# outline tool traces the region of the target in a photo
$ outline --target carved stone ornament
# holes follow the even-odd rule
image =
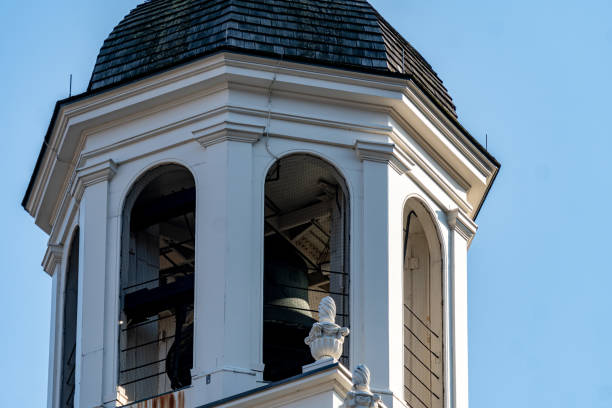
[[[381,401],[381,397],[377,394],[373,394],[370,390],[370,373],[368,368],[364,365],[358,365],[353,372],[353,388],[348,392],[346,397],[342,406],[344,408],[364,407],[373,408],[378,408],[384,406]]]
[[[325,359],[329,360],[336,363],[342,354],[343,349],[344,337],[349,334],[349,329],[345,327],[341,327],[335,323],[336,311],[336,306],[334,300],[328,296],[321,300],[319,307],[319,322],[313,324],[308,337],[305,339],[305,343],[310,347],[313,358],[317,361]]]

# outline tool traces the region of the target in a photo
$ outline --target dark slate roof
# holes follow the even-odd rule
[[[136,7],[114,29],[104,43],[99,53],[89,86],[88,91],[95,91],[121,84],[224,50],[253,54],[388,75],[407,75],[441,108],[456,118],[455,109],[451,97],[432,68],[414,48],[378,14],[366,0],[150,0]]]

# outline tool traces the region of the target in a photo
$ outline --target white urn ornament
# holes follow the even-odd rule
[[[341,408],[355,408],[359,407],[378,408],[385,407],[381,401],[381,397],[377,394],[373,394],[370,390],[370,370],[364,365],[358,365],[353,372],[352,378],[353,384],[352,388],[348,393]]]
[[[337,362],[342,354],[344,339],[349,333],[349,329],[345,327],[341,327],[335,323],[336,311],[336,306],[334,300],[328,296],[321,300],[318,310],[319,312],[319,322],[313,324],[308,337],[305,339],[305,343],[310,347],[311,353],[316,362]]]

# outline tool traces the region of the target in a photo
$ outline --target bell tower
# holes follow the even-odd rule
[[[112,31],[101,50],[86,92],[58,102],[22,205],[50,237],[43,267],[53,280],[48,407],[328,407],[468,408],[467,322],[467,251],[477,229],[474,221],[499,170],[499,163],[460,125],[451,97],[425,59],[366,2],[361,0],[232,2],[224,1],[149,1],[138,6]]]

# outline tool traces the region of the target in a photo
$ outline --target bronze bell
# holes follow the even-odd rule
[[[308,299],[308,271],[306,263],[294,247],[278,234],[266,238],[265,245],[264,268],[264,360],[264,381],[275,381],[301,373],[301,367],[313,361],[308,348],[303,341],[315,321],[312,316],[311,308]]]
[[[281,237],[274,236],[267,239],[265,243],[264,290],[264,321],[271,321],[310,328],[315,321],[312,316],[308,295],[308,274],[307,265],[295,249]]]

